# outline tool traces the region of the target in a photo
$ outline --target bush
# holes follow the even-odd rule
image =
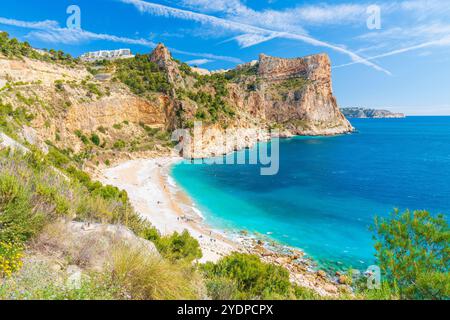
[[[91,135],[91,139],[90,137],[91,142],[97,146],[101,145],[100,144],[100,139],[98,135],[94,133],[92,134]]]
[[[380,267],[390,284],[398,286],[402,298],[413,299],[447,299],[450,295],[449,275],[450,257],[450,233],[446,219],[443,215],[432,217],[428,211],[416,211],[412,212],[408,210],[402,213],[396,210],[387,218],[376,218],[374,227],[376,244],[375,243],[376,255]]]
[[[221,259],[217,264],[209,263],[202,266],[207,282],[208,293],[213,297],[219,297],[231,295],[233,299],[272,299],[293,298],[293,287],[289,280],[289,274],[287,270],[281,267],[262,262],[257,256],[253,255],[237,253],[234,253]],[[230,291],[230,286],[234,283],[236,291]],[[225,293],[217,290],[217,288],[226,289]]]
[[[40,209],[37,199],[33,199],[29,184],[25,183],[11,173],[4,172],[0,172],[0,234],[0,241],[9,242],[22,242],[26,241],[38,233],[43,227],[45,219]]]
[[[191,262],[196,259],[200,259],[202,257],[202,253],[198,241],[190,235],[188,231],[184,230],[180,235],[176,232],[169,236],[164,236],[156,239],[155,244],[162,255],[169,259],[173,261],[184,261]],[[157,237],[154,232],[149,234],[148,232],[147,236]],[[146,239],[151,240],[150,237]]]
[[[115,141],[113,145],[114,148],[119,150],[124,148],[126,146],[126,142],[120,139],[116,141]]]

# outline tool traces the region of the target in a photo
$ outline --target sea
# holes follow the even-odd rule
[[[226,165],[180,162],[172,167],[171,175],[178,185],[190,196],[208,224],[215,228],[231,233],[243,230],[302,250],[320,266],[329,269],[357,268],[364,269],[376,262],[372,227],[376,216],[386,217],[394,210],[427,210],[434,214],[450,214],[450,117],[409,117],[401,119],[354,119],[350,121],[356,129],[356,133],[330,137],[297,137],[279,140],[279,172],[275,175],[260,175],[260,165],[242,164]],[[249,153],[251,149],[237,152]]]

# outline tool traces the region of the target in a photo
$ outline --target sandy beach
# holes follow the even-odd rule
[[[106,184],[114,185],[121,189],[126,190],[135,209],[143,218],[147,219],[163,234],[170,234],[174,232],[181,232],[186,229],[199,241],[203,254],[201,262],[210,261],[214,262],[233,251],[237,250],[236,245],[216,231],[204,224],[201,215],[187,195],[179,189],[169,175],[170,166],[182,159],[175,157],[160,157],[162,158],[130,160],[113,167],[103,170],[101,181]]]
[[[305,257],[303,251],[282,245],[246,234],[226,234],[219,230],[215,230],[205,223],[200,212],[186,193],[178,187],[169,174],[171,166],[182,159],[178,157],[158,157],[160,158],[129,160],[113,167],[102,170],[99,180],[104,183],[116,186],[127,191],[131,202],[135,209],[141,216],[149,221],[163,234],[169,234],[186,230],[199,241],[203,254],[199,262],[215,262],[234,251],[256,254],[264,261],[285,267],[290,273],[291,281],[303,286],[315,290],[320,296],[334,296],[338,291],[336,281],[327,276],[323,271],[314,271],[311,260]]]

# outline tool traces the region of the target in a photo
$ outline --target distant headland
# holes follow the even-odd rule
[[[395,113],[388,110],[369,109],[357,107],[354,107],[350,108],[341,108],[342,113],[348,118],[405,118],[406,116],[405,114],[401,113]]]

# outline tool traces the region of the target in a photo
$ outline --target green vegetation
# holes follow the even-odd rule
[[[198,108],[194,116],[196,120],[212,123],[220,122],[224,125],[226,124],[226,120],[235,116],[235,110],[227,101],[228,93],[228,84],[229,82],[223,74],[199,75],[195,73],[195,79],[197,80],[194,85],[194,90],[187,90],[177,89],[177,95],[179,99],[189,99],[195,102]],[[191,127],[190,123],[191,123],[193,119],[182,119],[183,125],[186,127]],[[178,118],[183,118],[183,110],[179,110],[177,114]]]
[[[179,234],[176,232],[169,236],[160,237],[159,239],[156,239],[155,244],[162,255],[169,259],[173,261],[178,261],[182,260],[184,261],[191,262],[202,257],[202,253],[199,244],[197,240],[191,236],[187,230],[186,230]]]
[[[118,150],[122,149],[126,147],[126,142],[120,139],[116,141],[115,141],[113,145],[114,149],[118,149]]]
[[[81,139],[80,140],[86,145],[89,144],[89,140],[86,135],[83,134],[81,130],[77,130],[74,132],[77,137]]]
[[[150,61],[150,55],[148,54],[142,55],[138,54],[132,59],[127,59],[119,60],[115,62],[117,66],[116,77],[130,88],[132,92],[138,95],[144,95],[149,92],[154,92],[169,93],[171,89],[167,76],[156,64]]]
[[[293,91],[294,90],[301,90],[307,86],[311,81],[305,78],[301,77],[294,77],[296,78],[292,78],[281,81],[282,82],[275,83],[271,86],[270,90],[272,94],[272,95],[277,96],[280,98],[278,99],[286,100],[289,93]]]
[[[121,130],[123,128],[122,124],[118,123],[116,124],[115,125],[114,123],[113,128],[117,130]]]
[[[401,298],[410,299],[448,299],[450,295],[450,231],[445,217],[441,215],[434,217],[427,211],[407,211],[400,213],[397,209],[387,218],[376,218],[374,227],[376,243],[375,247],[377,251],[376,256],[383,274],[392,287],[398,287]]]
[[[0,241],[0,279],[11,276],[15,272],[21,269],[23,264],[22,260],[23,254],[23,247],[14,243],[10,242],[4,242]]]
[[[101,145],[100,144],[100,139],[98,135],[94,133],[92,133],[90,139],[93,144],[97,146]]]
[[[98,87],[95,83],[90,82],[86,82],[84,85],[84,87],[88,92],[88,96],[96,95],[98,99],[99,98],[100,98],[105,95],[104,94]]]
[[[257,64],[252,65],[248,64],[238,68],[227,71],[224,75],[224,77],[228,80],[235,82],[240,81],[244,78],[251,76],[257,76],[258,73],[258,69],[259,65]]]
[[[14,38],[9,38],[9,34],[6,32],[0,32],[0,53],[9,58],[18,58],[25,57],[29,58],[43,61],[48,62],[54,62],[74,66],[78,63],[78,59],[74,59],[70,54],[66,54],[61,51],[49,50],[48,52],[42,53],[32,48],[28,42],[21,42]]]
[[[304,288],[299,288],[295,285],[291,284],[288,271],[281,267],[262,262],[257,256],[253,255],[237,253],[234,253],[229,256],[223,258],[216,264],[208,263],[201,267],[207,280],[206,285],[208,290],[208,294],[214,299],[303,299],[318,298],[316,294]]]

